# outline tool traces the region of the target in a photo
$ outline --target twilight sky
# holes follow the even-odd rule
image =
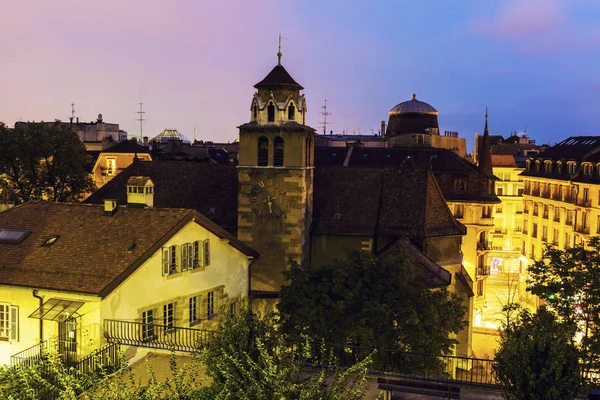
[[[491,133],[506,135],[513,131],[526,132],[540,143],[559,141],[571,135],[600,135],[597,115],[600,111],[600,0],[472,0],[402,1],[308,0],[296,1],[236,0],[89,0],[30,0],[5,2],[0,13],[0,120],[11,126],[18,120],[68,120],[74,102],[77,117],[88,122],[102,112],[105,121],[117,123],[130,134],[139,135],[139,123],[135,121],[141,96],[145,105],[144,135],[153,137],[165,128],[176,129],[193,140],[195,124],[198,139],[231,142],[238,136],[236,126],[249,120],[253,85],[264,77],[276,63],[278,33],[284,35],[282,64],[305,89],[308,105],[307,123],[322,132],[320,111],[326,98],[332,123],[328,130],[366,133],[377,132],[389,109],[398,103],[410,99],[413,93],[439,110],[440,130],[454,130],[468,139],[471,152],[474,133],[483,130],[485,107],[489,107]]]

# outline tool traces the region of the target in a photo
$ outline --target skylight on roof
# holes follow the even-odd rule
[[[41,247],[45,247],[48,248],[52,246],[56,241],[59,237],[58,235],[51,235],[53,236],[49,236],[42,245]]]
[[[29,235],[30,231],[26,229],[1,228],[0,228],[0,244],[19,244]]]

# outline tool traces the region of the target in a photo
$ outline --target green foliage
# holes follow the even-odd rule
[[[259,319],[252,311],[249,305],[241,306],[234,315],[223,315],[220,321],[219,338],[211,342],[207,351],[201,355],[206,367],[206,375],[212,379],[211,387],[205,389],[204,394],[210,399],[250,399],[257,400],[290,399],[307,400],[312,399],[335,400],[358,400],[364,397],[365,376],[371,361],[369,357],[343,371],[318,368],[307,369],[311,355],[310,348],[305,342],[292,347],[286,345],[277,331],[264,320]]]
[[[83,144],[76,133],[66,125],[57,121],[50,126],[40,123],[32,123],[25,129],[18,128],[8,129],[4,124],[0,123],[0,179],[4,180],[13,200],[17,203],[25,202],[30,200],[75,201],[79,200],[81,195],[95,190],[95,186],[87,171],[90,161]]]
[[[581,376],[576,348],[571,339],[574,332],[572,326],[558,320],[555,315],[544,307],[540,307],[535,315],[526,310],[521,311],[518,318],[500,332],[500,345],[495,354],[494,372],[501,383],[507,387],[505,397],[510,400],[566,400],[575,398],[579,391],[581,384]]]
[[[543,258],[535,262],[529,269],[528,290],[539,297],[566,323],[571,325],[576,332],[579,354],[584,366],[584,371],[597,370],[600,365],[600,238],[595,237],[590,240],[589,248],[579,247],[563,250],[548,246],[544,252]]]
[[[289,283],[281,288],[281,300],[278,306],[281,322],[281,331],[293,339],[304,335],[317,342],[349,344],[427,353],[449,353],[456,342],[451,336],[465,326],[463,319],[465,311],[458,297],[444,289],[429,289],[420,271],[403,256],[384,258],[377,258],[367,252],[353,252],[337,262],[319,269],[305,270],[293,262],[285,275]]]

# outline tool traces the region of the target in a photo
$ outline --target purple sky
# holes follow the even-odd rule
[[[526,132],[540,143],[559,141],[571,135],[600,135],[597,114],[600,110],[600,0],[519,0],[403,1],[305,0],[301,1],[231,0],[208,1],[202,0],[95,0],[30,0],[5,2],[0,13],[0,49],[1,53],[0,120],[10,125],[19,120],[68,120],[74,102],[77,116],[88,122],[102,112],[106,122],[116,122],[131,134],[139,135],[139,124],[135,120],[141,95],[145,104],[144,134],[151,137],[166,128],[177,129],[192,140],[196,124],[198,140],[231,141],[237,137],[236,126],[249,120],[253,85],[262,79],[276,63],[278,33],[289,39],[283,41],[283,65],[304,88],[308,103],[308,124],[319,129],[323,102],[327,99],[333,131],[377,132],[389,109],[401,101],[409,100],[413,93],[439,110],[440,130],[455,130],[468,139],[470,152],[473,134],[483,129],[485,106],[490,107],[490,131],[506,136],[512,131]]]

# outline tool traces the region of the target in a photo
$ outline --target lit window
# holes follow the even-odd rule
[[[174,328],[174,305],[173,303],[169,303],[163,306],[163,324],[165,328],[165,332]]]
[[[115,174],[116,168],[116,159],[114,158],[108,158],[107,161],[106,173],[108,176],[112,176]]]
[[[209,239],[207,239],[203,241],[203,265],[206,266],[210,265],[210,244]]]
[[[162,269],[163,275],[169,275],[177,272],[177,259],[176,246],[174,245],[168,247],[164,247],[162,250]]]
[[[195,323],[199,320],[198,316],[197,303],[197,297],[190,297],[189,302],[189,318],[190,326]]]
[[[15,341],[15,342],[19,340],[19,333],[18,306],[12,306],[7,303],[0,303],[0,341]]]
[[[193,262],[194,256],[193,258],[194,247],[192,243],[186,243],[182,245],[181,246],[181,267],[182,271],[186,271],[193,268]]]
[[[147,310],[142,313],[142,341],[152,340],[154,337],[154,310]]]
[[[207,318],[209,319],[213,318],[216,314],[215,297],[215,292],[213,291],[209,291],[207,297]]]

